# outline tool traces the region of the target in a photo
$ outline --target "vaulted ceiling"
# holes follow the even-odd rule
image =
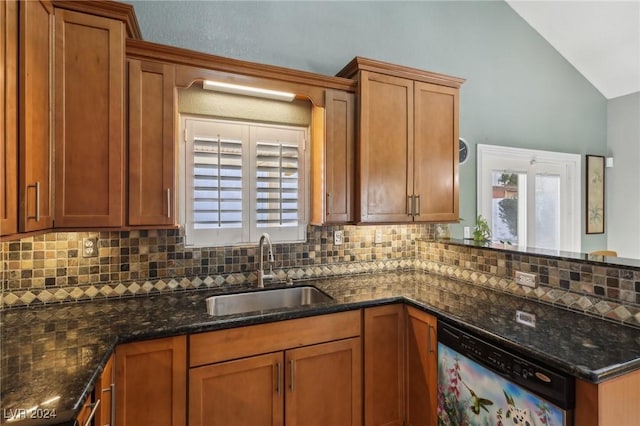
[[[609,0],[576,1],[556,0],[551,1],[539,0],[506,0],[508,4],[608,99],[614,98],[636,92],[640,92],[640,0],[613,1]]]

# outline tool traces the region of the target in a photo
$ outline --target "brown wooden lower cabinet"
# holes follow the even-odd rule
[[[405,409],[404,403],[405,351],[405,313],[403,303],[364,309],[364,426],[403,426]]]
[[[95,414],[94,426],[111,426],[114,422],[115,398],[115,388],[114,363],[114,358],[112,355],[107,362],[103,371],[96,384],[94,391],[95,398],[100,400],[100,405]]]
[[[190,369],[189,377],[189,426],[271,426],[284,425],[286,420],[286,425],[317,426],[335,425],[354,426],[361,424],[361,380],[360,337],[347,339],[209,365]]]
[[[282,352],[256,356],[189,369],[189,426],[216,425],[255,426],[275,426],[284,424],[284,391],[283,386],[284,356]]]
[[[408,374],[406,376],[406,425],[433,426],[437,425],[437,321],[435,317],[419,310],[407,306],[407,333],[406,356],[406,366]]]
[[[362,379],[361,342],[360,337],[348,339],[285,351],[286,419],[287,426],[324,426],[328,425],[357,426],[362,424],[361,401]]]
[[[639,424],[640,414],[640,405],[638,401],[640,393],[640,371],[636,371],[598,384],[589,383],[582,380],[576,380],[576,408],[574,425],[579,426],[633,426]]]
[[[345,312],[203,333],[190,336],[189,405],[189,426],[275,426],[279,425],[296,426],[362,426],[362,370],[361,311]]]
[[[143,425],[164,426],[184,426],[186,422],[186,383],[187,379],[186,336],[173,337],[123,344],[116,347],[115,361],[116,379],[116,425],[121,426],[139,426]]]
[[[114,389],[114,377],[113,372],[114,358],[112,355],[107,362],[103,371],[96,383],[93,393],[89,395],[76,417],[76,425],[81,426],[89,425],[102,426],[112,426],[112,422]]]

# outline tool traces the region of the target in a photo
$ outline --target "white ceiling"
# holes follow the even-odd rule
[[[640,92],[640,0],[615,1],[611,0],[571,1],[565,0],[506,0],[508,4],[608,99],[614,98],[636,92]]]

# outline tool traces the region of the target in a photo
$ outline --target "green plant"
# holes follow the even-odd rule
[[[481,216],[483,215],[478,215],[476,220],[476,224],[474,228],[473,237],[474,241],[479,242],[484,242],[490,240],[491,236],[491,230],[486,219]]]

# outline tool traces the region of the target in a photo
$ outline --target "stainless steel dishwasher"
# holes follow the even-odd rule
[[[553,370],[486,341],[471,333],[440,321],[438,327],[438,425],[468,426],[569,426],[573,425],[573,411],[575,404],[575,378]]]

